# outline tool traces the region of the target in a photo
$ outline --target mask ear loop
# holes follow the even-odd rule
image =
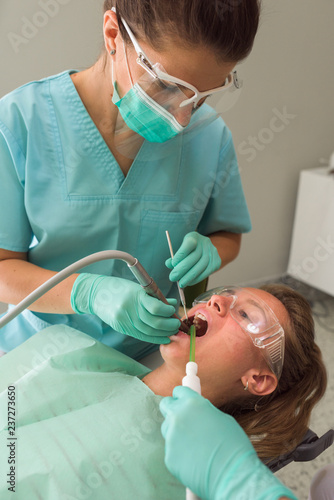
[[[125,57],[126,64],[129,77],[132,87],[134,86],[134,85],[130,71],[128,61],[127,54],[125,46],[124,39],[122,40],[123,44],[123,49]]]
[[[125,58],[127,69],[129,77],[132,87],[134,86],[130,71],[128,63],[127,56],[124,43],[124,39],[123,41],[123,47]],[[111,62],[112,66],[112,81],[113,87],[115,90],[115,84],[114,67],[114,60],[113,58]]]
[[[112,65],[112,82],[113,88],[114,90],[112,91],[115,91],[115,85],[114,70],[114,62],[113,59],[111,63]]]

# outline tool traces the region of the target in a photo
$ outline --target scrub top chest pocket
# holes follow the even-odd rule
[[[169,290],[172,285],[168,277],[170,271],[165,267],[165,262],[170,256],[168,244],[166,237],[165,230],[169,231],[174,253],[176,253],[182,243],[184,237],[188,232],[196,230],[201,216],[201,211],[183,212],[169,212],[150,210],[143,210],[141,217],[141,224],[137,248],[145,248],[145,255],[142,260],[149,273],[157,283],[162,290]]]

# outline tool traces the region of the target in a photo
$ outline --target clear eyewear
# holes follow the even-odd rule
[[[202,105],[206,98],[213,94],[224,91],[233,86],[238,89],[241,87],[238,78],[236,69],[228,75],[223,85],[208,91],[202,92],[192,85],[178,78],[172,76],[161,69],[158,64],[153,64],[142,49],[139,44],[127,23],[123,18],[122,22],[132,42],[138,57],[136,62],[154,78],[162,81],[165,83],[176,84],[185,95],[188,90],[194,94],[190,97],[184,99],[179,105],[180,108],[185,107],[191,104],[193,110],[197,109]]]
[[[284,331],[273,311],[265,302],[249,291],[243,288],[230,286],[231,287],[221,287],[215,288],[203,293],[194,300],[193,306],[197,305],[201,303],[206,303],[215,295],[231,298],[230,311],[231,316],[248,335],[255,346],[261,349],[266,361],[273,372],[279,380],[282,371],[284,359],[284,346],[285,344]]]

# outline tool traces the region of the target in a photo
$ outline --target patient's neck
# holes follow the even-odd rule
[[[180,369],[165,363],[145,376],[142,380],[156,395],[164,396],[172,396],[174,387],[182,385],[182,379],[185,375],[185,369]],[[233,384],[230,380],[224,385],[224,381],[215,377],[203,377],[200,379],[201,385],[201,394],[206,398],[215,406],[220,407],[227,402],[233,400],[238,392],[239,390],[239,397],[244,391],[241,382],[238,378]]]
[[[180,373],[172,369],[164,363],[163,364],[145,376],[142,380],[155,394],[163,396],[171,396],[175,386],[182,385],[182,379],[185,373]]]

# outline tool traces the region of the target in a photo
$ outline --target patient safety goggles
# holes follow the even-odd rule
[[[201,303],[207,303],[213,295],[218,295],[231,299],[230,308],[230,315],[248,335],[256,347],[260,348],[263,355],[269,367],[277,377],[279,379],[282,371],[284,359],[284,331],[273,311],[265,302],[249,291],[243,288],[230,286],[232,287],[218,287],[210,290],[202,294],[196,298],[193,304],[194,306]]]
[[[146,74],[142,77],[137,82],[154,101],[159,105],[165,108],[169,113],[173,114],[180,124],[184,126],[188,124],[193,113],[203,104],[207,97],[213,94],[224,91],[234,85],[236,88],[240,88],[236,71],[231,72],[226,79],[223,85],[208,91],[201,92],[192,85],[178,78],[172,76],[165,72],[162,66],[158,63],[152,63],[139,44],[126,21],[122,19],[123,24],[133,44],[135,50],[138,56],[137,63],[145,70]]]

